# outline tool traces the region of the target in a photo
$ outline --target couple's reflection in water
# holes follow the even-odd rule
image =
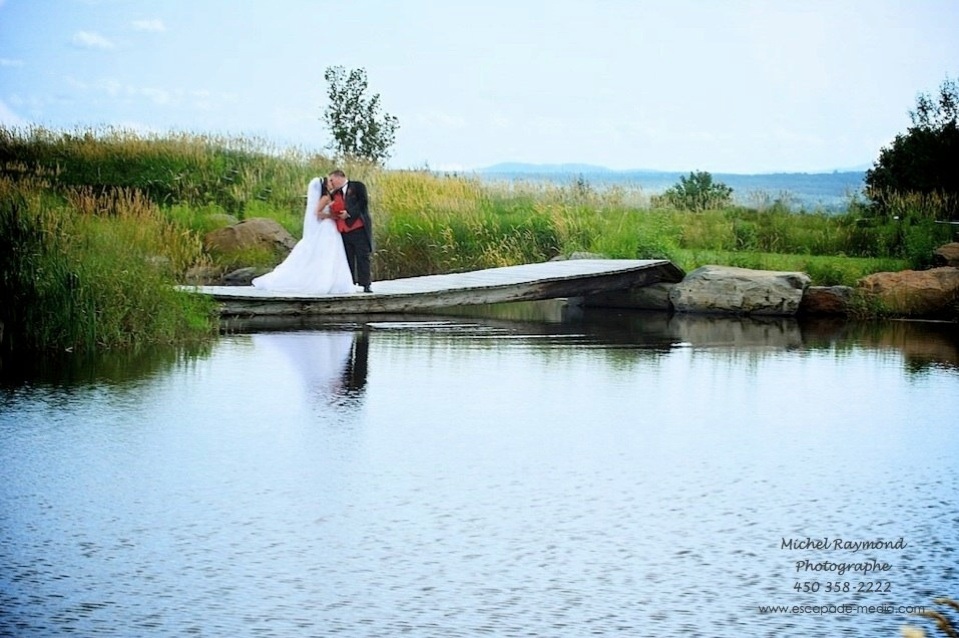
[[[368,373],[369,331],[365,327],[360,331],[354,332],[350,352],[345,362],[341,376],[341,384],[335,389],[335,394],[347,400],[358,400],[362,398],[366,386]]]
[[[365,326],[358,330],[277,332],[256,333],[252,336],[257,346],[264,346],[281,352],[285,360],[290,363],[302,381],[303,388],[314,404],[328,406],[359,407],[364,396],[368,377],[369,329]]]

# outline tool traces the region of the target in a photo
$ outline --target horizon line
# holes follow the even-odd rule
[[[872,168],[871,163],[852,167],[841,167],[813,170],[786,170],[782,169],[755,171],[751,172],[737,171],[690,169],[685,170],[673,169],[637,168],[616,169],[600,165],[574,163],[576,162],[552,163],[518,162],[506,161],[478,167],[470,167],[451,165],[434,167],[424,166],[427,170],[438,172],[470,172],[474,173],[493,172],[517,172],[540,173],[544,172],[563,173],[638,173],[661,174],[687,174],[697,172],[705,172],[717,175],[786,175],[790,174],[805,175],[813,175],[843,173],[864,173]]]

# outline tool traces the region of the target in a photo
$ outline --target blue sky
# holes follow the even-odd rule
[[[477,0],[268,0],[0,0],[0,121],[9,126],[39,125],[60,130],[117,126],[161,134],[172,130],[261,138],[273,145],[320,151],[330,140],[319,118],[326,104],[325,67],[366,68],[371,92],[380,94],[384,109],[400,119],[391,167],[401,168],[473,169],[501,162],[586,163],[614,168],[725,172],[823,171],[871,165],[884,145],[906,129],[918,92],[936,93],[943,80],[959,76],[959,0]]]

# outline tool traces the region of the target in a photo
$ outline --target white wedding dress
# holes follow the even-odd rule
[[[285,260],[269,273],[253,279],[251,284],[256,288],[270,291],[299,293],[317,295],[353,293],[354,287],[341,237],[334,220],[327,218],[320,220],[315,214],[321,197],[322,181],[315,177],[308,186],[302,238],[294,247]]]

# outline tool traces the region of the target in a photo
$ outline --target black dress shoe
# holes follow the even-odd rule
[[[363,291],[365,293],[371,293],[373,292],[370,286],[368,285],[369,286],[364,286]]]

